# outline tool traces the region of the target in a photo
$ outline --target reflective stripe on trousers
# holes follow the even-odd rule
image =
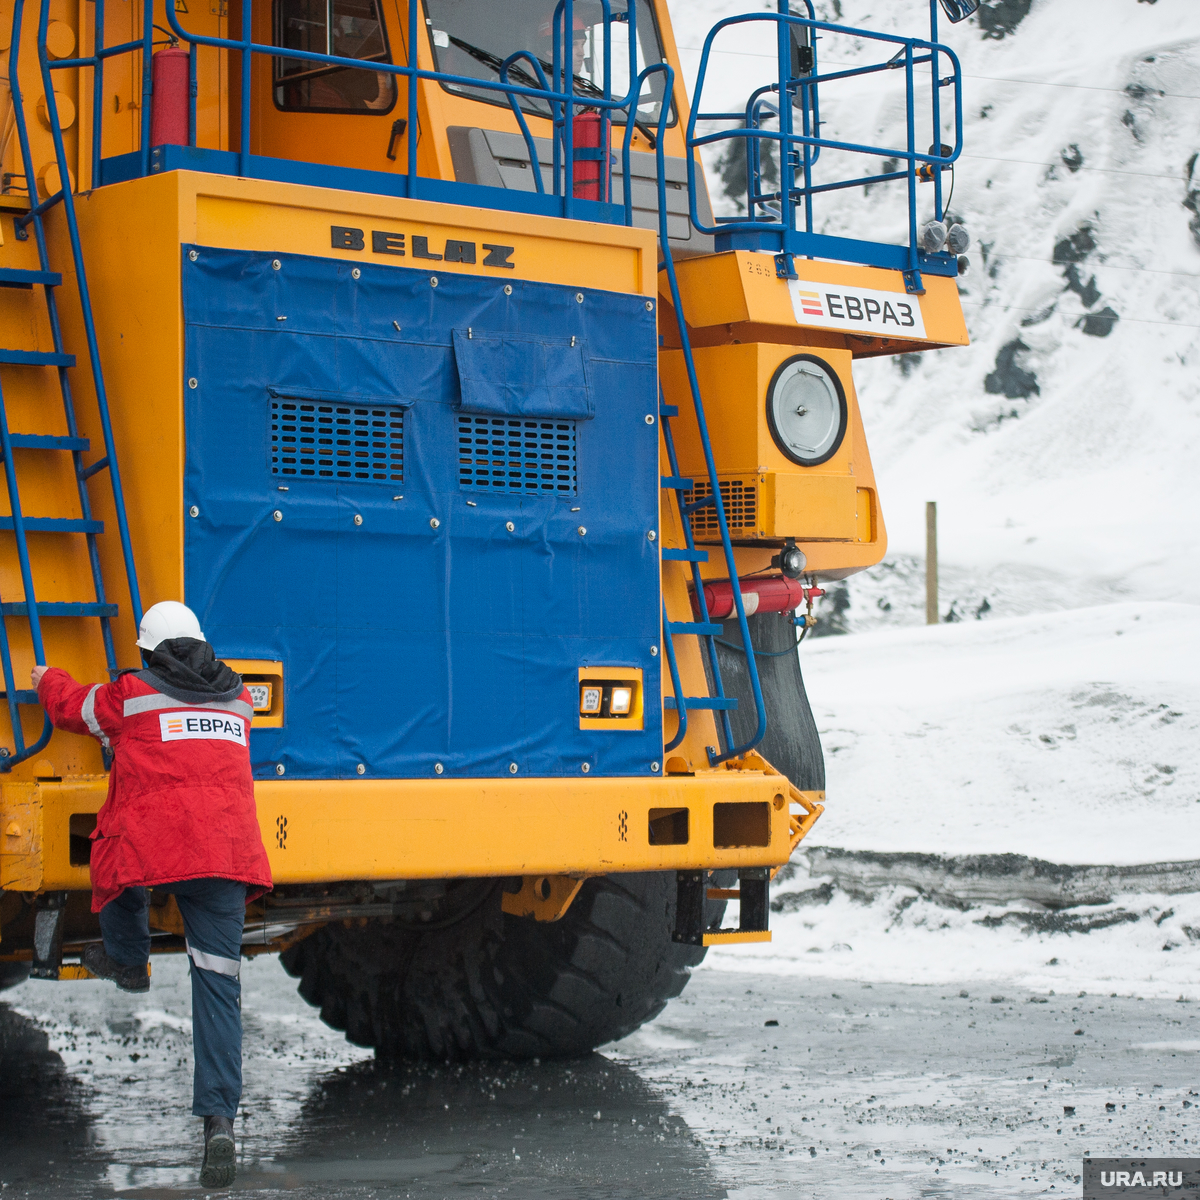
[[[241,1092],[240,946],[244,921],[246,884],[225,879],[211,878],[165,884],[159,890],[174,893],[184,924],[189,957],[192,995],[194,1070],[193,1114],[199,1116],[223,1115],[232,1119],[236,1114]],[[106,952],[117,961],[132,966],[147,961],[150,946],[147,888],[129,888],[103,907],[99,916]]]
[[[220,974],[237,977],[240,975],[240,958],[232,959],[195,949],[185,937],[186,950],[195,967]]]

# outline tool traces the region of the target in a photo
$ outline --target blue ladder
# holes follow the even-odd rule
[[[44,49],[49,6],[43,5],[39,25],[39,54],[59,172],[66,186],[46,200],[36,204],[34,166],[19,81],[19,54],[24,0],[15,0],[10,55],[10,89],[31,209],[14,220],[17,240],[27,240],[32,226],[38,251],[40,270],[0,269],[0,287],[43,290],[53,342],[53,352],[0,348],[0,366],[23,369],[56,369],[68,432],[66,436],[10,431],[4,399],[3,376],[0,372],[0,444],[11,515],[0,519],[0,529],[14,534],[24,593],[22,601],[0,602],[0,664],[14,741],[14,748],[0,747],[0,774],[43,750],[53,729],[47,716],[37,741],[26,744],[20,712],[21,705],[37,705],[37,691],[16,686],[7,622],[10,618],[28,620],[36,664],[46,664],[41,621],[44,617],[99,618],[109,678],[119,673],[111,623],[119,608],[106,597],[97,539],[105,524],[93,518],[87,480],[106,469],[109,473],[135,625],[141,621],[141,604],[111,424],[60,122]],[[63,282],[61,273],[51,271],[42,216],[59,202],[64,203],[105,448],[104,457],[85,467],[83,457],[91,441],[80,436],[68,373],[77,360],[64,347],[55,291]],[[36,599],[27,534],[33,532],[84,534],[94,586],[95,601],[41,602]],[[15,450],[71,453],[80,507],[80,518],[30,517],[22,511]]]
[[[669,620],[664,603],[663,620],[665,634],[664,643],[674,694],[664,698],[664,708],[678,712],[678,725],[675,735],[664,747],[664,753],[673,749],[686,737],[689,710],[706,710],[720,713],[726,747],[733,747],[733,738],[728,713],[738,708],[738,698],[725,696],[713,639],[723,631],[723,625],[710,621],[699,566],[709,559],[708,551],[696,549],[690,516],[692,512],[713,502],[710,496],[692,505],[684,503],[684,494],[693,488],[693,480],[680,476],[670,418],[679,416],[677,406],[663,404],[660,399],[660,417],[672,475],[661,477],[661,489],[675,492],[687,548],[664,548],[661,552],[662,561],[691,562],[694,589],[699,610],[699,620],[694,622],[678,622]],[[675,636],[698,636],[706,652],[715,696],[685,697],[679,673],[674,643]],[[715,747],[707,747],[711,766],[734,754],[719,754]],[[735,754],[744,753],[749,746],[737,748]]]
[[[757,720],[755,735],[742,745],[735,745],[729,713],[738,707],[738,699],[724,695],[714,636],[722,632],[722,626],[710,621],[699,564],[708,560],[707,552],[696,549],[690,517],[692,512],[711,505],[714,509],[733,594],[742,645],[752,646],[751,638],[705,413],[668,234],[664,151],[665,127],[669,106],[661,105],[655,146],[659,225],[660,271],[665,270],[678,329],[696,421],[710,485],[710,495],[688,505],[683,494],[692,488],[693,481],[681,476],[670,421],[679,415],[677,406],[663,404],[660,388],[659,411],[671,474],[660,479],[660,488],[675,492],[685,537],[686,548],[666,548],[660,551],[660,560],[691,562],[699,622],[672,622],[663,603],[664,645],[675,696],[665,698],[663,706],[678,712],[677,734],[664,747],[664,753],[676,748],[687,734],[687,711],[703,709],[718,712],[726,749],[706,747],[710,767],[741,756],[759,744],[767,731],[767,717],[755,655],[747,654],[746,658]],[[706,654],[714,695],[703,697],[684,696],[673,639],[677,636],[698,636]],[[664,95],[673,95],[675,74],[668,63],[649,64],[640,74],[631,95],[640,96],[644,83],[652,74],[664,75]],[[625,148],[627,153],[634,123],[631,119],[626,125]]]

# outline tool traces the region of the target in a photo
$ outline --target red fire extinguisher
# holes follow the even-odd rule
[[[152,59],[152,93],[150,145],[154,146],[170,144],[187,145],[189,141],[190,80],[188,51],[173,46],[154,53]]]
[[[576,156],[573,165],[573,195],[578,198],[593,200],[606,200],[604,193],[605,174],[602,169],[602,137],[604,122],[600,114],[591,111],[577,114],[573,120],[573,143]],[[579,150],[588,152],[587,157],[580,157]]]

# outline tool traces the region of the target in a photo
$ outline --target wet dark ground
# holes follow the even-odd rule
[[[956,988],[858,984],[702,970],[656,1023],[582,1062],[428,1068],[379,1064],[321,1025],[274,960],[263,958],[245,965],[246,1081],[236,1193],[294,1199],[377,1197],[586,1200],[605,1198],[813,1197],[822,1200],[1077,1195],[1081,1156],[1143,1153],[1191,1157],[1200,1138],[1200,1005],[1091,996],[1039,997],[1004,989],[962,997]],[[198,1195],[199,1121],[190,1116],[190,1043],[186,965],[157,959],[151,994],[133,999],[102,983],[25,983],[0,1001],[0,1198],[179,1197]]]

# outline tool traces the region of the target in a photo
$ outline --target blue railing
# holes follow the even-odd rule
[[[724,558],[728,568],[742,645],[753,646],[710,437],[681,294],[669,242],[664,151],[664,137],[669,111],[668,100],[674,89],[674,70],[666,63],[649,66],[639,77],[639,93],[642,79],[661,71],[666,80],[655,142],[659,239],[663,257],[660,267],[666,275],[688,378],[688,384],[710,484],[710,497],[717,518]],[[710,765],[741,756],[759,744],[767,732],[767,716],[755,655],[746,655],[757,721],[755,734],[743,745],[735,745],[727,706],[718,709],[726,748],[708,747]],[[686,731],[687,713],[686,698],[681,690],[671,633],[664,609],[664,633],[679,722],[675,738],[664,747],[669,751],[681,742]],[[714,635],[702,634],[716,697],[723,700],[724,694]],[[693,562],[693,585],[699,608],[699,625],[708,626],[709,618],[699,563]],[[663,410],[662,421],[672,475],[680,475],[668,414]],[[687,550],[695,549],[688,510],[679,494],[679,507]],[[633,125],[631,112],[622,149],[626,165],[626,204],[630,195],[628,161]]]
[[[209,37],[183,29],[173,4],[166,5],[166,17],[174,36],[188,45],[190,58],[189,147],[196,147],[196,48],[201,45],[240,54],[240,127],[237,174],[250,175],[252,116],[251,74],[254,55],[310,62],[320,66],[361,70],[407,78],[407,195],[416,197],[421,190],[417,170],[417,79],[502,93],[514,107],[534,163],[538,161],[533,140],[520,108],[520,99],[539,100],[549,105],[554,125],[553,195],[562,198],[562,216],[572,217],[573,175],[566,164],[589,159],[600,159],[604,199],[611,195],[611,161],[600,150],[574,148],[574,116],[577,109],[600,109],[605,117],[600,145],[605,146],[612,110],[636,110],[634,88],[642,86],[637,68],[637,0],[629,0],[627,12],[612,14],[610,0],[600,0],[604,16],[604,88],[601,96],[576,92],[574,72],[565,68],[565,29],[573,27],[574,0],[559,0],[554,13],[552,75],[563,87],[561,91],[549,85],[539,62],[529,52],[517,52],[504,62],[501,82],[419,68],[414,63],[393,63],[351,58],[253,42],[253,0],[242,3],[242,38]],[[39,38],[39,53],[43,72],[82,68],[92,68],[91,169],[93,185],[102,183],[103,81],[105,63],[111,58],[140,51],[142,56],[142,93],[139,142],[140,176],[151,173],[152,68],[155,0],[143,0],[143,37],[110,47],[104,45],[105,0],[95,0],[94,51],[90,56],[52,60]],[[622,97],[611,96],[612,22],[628,23],[630,93]],[[543,87],[535,88],[507,81],[507,71],[522,57],[530,60]],[[409,4],[408,45],[417,45],[419,3]],[[40,213],[59,201],[55,195],[37,207]],[[40,27],[48,21],[49,4],[43,0]],[[631,223],[631,205],[625,196],[626,223]],[[538,192],[544,191],[539,171],[534,171]]]
[[[32,743],[26,742],[19,708],[37,704],[37,692],[18,687],[5,617],[27,618],[35,663],[46,665],[41,616],[98,617],[109,676],[115,679],[120,670],[111,625],[118,606],[108,603],[96,536],[102,525],[94,519],[86,481],[105,470],[109,472],[135,627],[142,617],[139,589],[88,289],[55,96],[46,65],[45,41],[49,9],[43,5],[37,38],[48,113],[63,189],[13,220],[17,240],[27,240],[32,226],[39,263],[38,271],[8,270],[8,277],[21,279],[26,287],[42,287],[54,350],[50,353],[4,351],[4,362],[55,367],[68,435],[12,434],[0,395],[0,446],[11,510],[10,518],[24,594],[24,601],[0,605],[0,661],[13,741],[11,753],[5,746],[0,773],[41,752],[51,738],[52,724],[43,712],[41,732]],[[85,468],[82,455],[90,443],[79,436],[75,403],[68,373],[76,358],[66,353],[55,290],[62,282],[62,274],[51,269],[42,213],[58,202],[64,203],[105,451],[102,457]],[[40,528],[47,532],[84,533],[95,596],[94,601],[39,602],[36,595],[27,532]],[[81,518],[32,518],[23,513],[14,450],[17,446],[71,452]],[[27,188],[34,177],[34,166],[18,71],[25,0],[15,0],[10,48],[10,84],[17,137]]]
[[[944,218],[941,173],[958,159],[962,150],[961,66],[951,47],[936,42],[938,0],[930,0],[930,39],[903,37],[815,20],[811,0],[805,0],[808,17],[791,14],[787,0],[778,0],[779,12],[738,15],[718,22],[704,39],[687,136],[691,220],[698,230],[718,236],[717,248],[772,249],[781,255],[780,273],[789,272],[788,256],[820,257],[904,270],[910,291],[921,291],[920,271],[953,276],[958,270],[952,254],[923,254],[918,239],[918,183],[928,176],[934,183],[934,219]],[[822,137],[817,94],[820,85],[898,70],[903,71],[906,103],[906,139],[904,147],[883,147]],[[715,40],[726,28],[763,23],[775,25],[777,50],[776,79],[753,92],[743,111],[704,111],[703,100]],[[907,181],[907,247],[818,234],[814,230],[814,196],[895,180]],[[697,214],[696,149],[745,141],[747,166],[747,215],[706,226]],[[896,48],[886,61],[822,74],[817,66],[816,43],[820,34],[847,36]],[[823,149],[903,161],[904,169],[817,183],[813,169]],[[930,119],[934,143],[926,153],[917,148],[916,68],[928,66],[931,86]],[[955,143],[943,154],[941,88],[953,87]],[[793,73],[793,30],[804,30],[810,51],[803,73]],[[777,190],[764,191],[764,143],[774,147],[779,179]],[[739,122],[738,126],[698,135],[699,122]],[[764,128],[764,115],[778,119],[778,129]],[[943,78],[939,75],[943,55],[952,72]],[[795,112],[800,112],[801,128],[795,129]]]

